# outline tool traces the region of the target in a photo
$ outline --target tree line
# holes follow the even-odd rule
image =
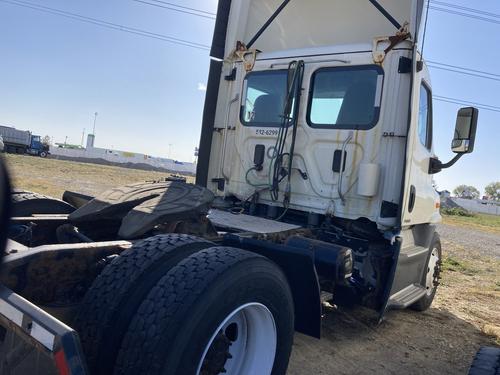
[[[480,197],[480,193],[478,189],[471,185],[467,185],[463,184],[458,186],[453,190],[453,194],[457,197],[469,199],[477,199]],[[498,182],[493,182],[489,184],[485,187],[485,194],[488,199],[495,201],[500,201],[500,181],[496,181]]]

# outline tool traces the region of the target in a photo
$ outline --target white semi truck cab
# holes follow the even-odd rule
[[[93,197],[67,191],[61,201],[22,191],[12,194],[13,217],[6,233],[9,239],[0,279],[0,369],[21,374],[30,364],[17,355],[23,351],[35,357],[34,368],[45,373],[76,374],[286,374],[294,330],[320,338],[323,300],[339,306],[357,304],[371,308],[380,321],[388,309],[412,308],[421,312],[431,305],[439,283],[442,247],[434,225],[440,221],[439,198],[432,184],[433,175],[455,163],[463,154],[473,152],[478,113],[477,108],[460,109],[451,146],[457,157],[443,164],[433,152],[432,84],[422,53],[425,19],[424,0],[314,0],[219,0],[199,151],[196,186],[177,181],[156,181],[117,188]]]

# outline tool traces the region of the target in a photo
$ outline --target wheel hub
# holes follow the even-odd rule
[[[439,284],[440,268],[440,262],[438,249],[434,248],[431,253],[429,260],[428,265],[426,280],[426,289],[427,295],[431,295]]]
[[[273,315],[266,306],[259,303],[248,303],[237,308],[228,315],[216,329],[208,343],[198,365],[197,375],[215,375],[222,374],[237,375],[270,374],[273,367],[277,344],[277,331]]]
[[[223,330],[220,330],[209,349],[203,362],[201,370],[199,375],[217,375],[221,373],[225,373],[227,371],[224,367],[228,359],[233,358],[229,351],[232,341],[228,338]]]

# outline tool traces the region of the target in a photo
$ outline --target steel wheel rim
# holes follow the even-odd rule
[[[219,344],[221,340],[228,342],[222,336],[229,337],[231,342],[227,347],[229,355],[222,366],[227,371],[223,374],[231,375],[270,374],[273,367],[277,344],[277,332],[274,317],[267,307],[259,303],[248,303],[233,310],[216,329],[205,348],[197,369],[197,375],[214,374],[222,373],[222,367],[219,372],[206,368],[214,363],[208,363],[210,356],[217,349],[215,345]]]
[[[426,292],[428,296],[432,295],[437,285],[438,277],[438,269],[439,257],[439,253],[437,248],[433,248],[429,260],[428,264],[428,268],[426,278]]]

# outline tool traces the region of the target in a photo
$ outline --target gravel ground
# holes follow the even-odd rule
[[[410,309],[388,312],[382,324],[377,325],[375,313],[363,308],[341,308],[335,311],[325,311],[322,327],[322,339],[318,340],[296,333],[288,375],[318,374],[429,374],[444,375],[467,374],[472,358],[481,345],[491,346],[500,343],[500,318],[498,311],[500,292],[499,266],[500,262],[500,235],[461,226],[440,224],[438,229],[443,247],[443,255],[459,262],[457,269],[445,271],[435,301],[430,309],[420,313]]]
[[[489,257],[500,258],[500,235],[477,230],[468,230],[462,227],[443,224],[438,224],[438,231],[443,242],[451,242],[457,245],[459,245],[465,248],[469,248]]]

